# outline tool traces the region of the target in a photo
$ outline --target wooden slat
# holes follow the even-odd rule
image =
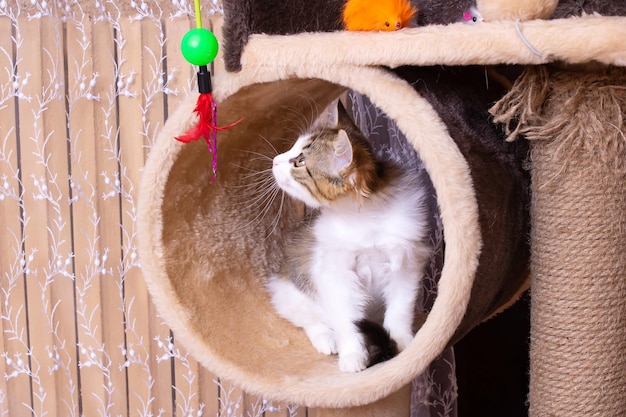
[[[165,30],[167,38],[166,49],[168,77],[168,86],[172,93],[167,95],[168,109],[168,115],[172,113],[190,92],[190,88],[194,88],[195,92],[196,80],[194,67],[185,60],[180,50],[180,44],[183,37],[191,28],[195,27],[195,21],[187,16],[183,18],[171,19],[165,20]]]
[[[209,23],[206,27],[212,31],[216,37],[218,41],[219,48],[218,49],[218,54],[215,59],[213,63],[213,70],[215,74],[219,73],[225,70],[223,55],[223,38],[222,29],[224,21],[224,17],[221,15],[215,15],[210,19]]]
[[[165,98],[163,93],[164,77],[164,58],[163,53],[165,36],[161,21],[149,19],[143,19],[141,27],[142,61],[141,84],[143,93],[141,102],[142,118],[142,132],[144,148],[144,155],[148,154],[158,132],[162,128],[164,121],[164,104]],[[150,356],[150,366],[154,377],[158,382],[150,393],[154,397],[153,412],[156,416],[161,410],[167,415],[173,415],[173,383],[172,366],[173,357],[169,360],[159,360],[163,353],[158,350],[158,344]],[[157,340],[167,340],[170,336],[170,330],[159,316],[154,304],[150,301],[148,305],[149,319],[150,342]],[[155,347],[153,342],[151,347]]]
[[[43,152],[44,131],[43,120],[42,89],[44,85],[42,76],[41,21],[36,19],[30,20],[23,16],[18,22],[23,38],[23,44],[16,50],[19,61],[18,70],[21,79],[25,79],[29,73],[28,83],[24,87],[24,94],[31,97],[30,101],[20,100],[20,116],[19,123],[21,154],[20,165],[25,192],[23,197],[24,211],[26,220],[24,226],[25,241],[24,245],[27,257],[31,257],[25,272],[27,297],[27,307],[24,311],[28,316],[29,322],[30,346],[24,346],[24,355],[29,350],[30,356],[22,358],[30,368],[33,399],[30,405],[36,414],[40,415],[46,410],[56,410],[58,393],[54,376],[47,371],[55,366],[44,347],[55,345],[49,324],[52,312],[50,284],[46,276],[46,269],[52,257],[48,239],[48,211],[46,201],[38,197],[45,192],[47,174]],[[23,414],[27,409],[21,409]]]
[[[308,408],[307,411],[306,417],[322,417],[323,414],[321,409],[317,408]]]
[[[203,415],[213,416],[217,416],[219,411],[219,393],[220,389],[216,382],[217,381],[217,377],[199,364],[197,373],[198,377],[199,403],[203,408]]]
[[[30,384],[28,375],[11,376],[15,369],[16,353],[24,351],[20,333],[26,331],[26,312],[21,309],[25,301],[25,288],[23,279],[22,230],[20,209],[21,197],[20,192],[18,159],[17,154],[18,140],[16,126],[16,116],[17,110],[13,96],[13,81],[12,76],[15,60],[13,56],[12,21],[3,18],[0,22],[0,67],[8,70],[7,75],[11,74],[10,79],[2,79],[2,101],[0,105],[0,191],[1,196],[0,205],[0,271],[0,299],[2,352],[5,356],[0,361],[2,375],[8,375],[8,378],[1,378],[0,386],[5,394],[2,402],[3,408],[11,416],[26,412],[22,403],[30,403]]]
[[[121,184],[122,238],[124,266],[123,277],[124,281],[126,325],[126,352],[128,365],[129,415],[146,415],[152,412],[153,403],[152,390],[155,383],[171,384],[171,379],[164,381],[155,381],[150,366],[150,355],[151,335],[149,330],[150,310],[147,289],[138,264],[136,249],[135,221],[137,196],[140,173],[144,163],[144,139],[141,133],[143,128],[141,107],[142,97],[142,80],[141,76],[143,51],[140,22],[122,19],[119,24],[117,52],[120,77],[118,84],[120,89],[119,106],[119,138],[120,142]]]
[[[69,202],[70,196],[66,130],[66,115],[64,86],[61,80],[65,79],[63,36],[63,22],[42,18],[41,23],[42,84],[45,88],[41,93],[42,98],[46,103],[42,116],[43,130],[41,146],[46,163],[46,178],[49,197],[47,202],[48,218],[49,260],[46,274],[50,281],[52,314],[50,318],[50,325],[53,329],[54,346],[49,347],[49,354],[53,355],[55,380],[58,396],[56,414],[61,415],[77,415],[79,411],[79,397],[78,372],[76,358],[76,322],[73,298],[74,288],[72,261],[72,217]]]
[[[73,187],[73,209],[76,282],[76,302],[81,382],[81,392],[91,394],[82,396],[83,409],[100,414],[106,412],[105,393],[105,383],[102,372],[97,364],[102,364],[105,359],[102,350],[102,315],[100,307],[100,276],[102,253],[100,253],[99,230],[100,221],[97,204],[98,196],[95,186],[98,177],[94,141],[96,135],[94,129],[94,102],[91,96],[91,83],[95,69],[92,60],[92,40],[91,25],[88,19],[84,18],[79,20],[67,22],[68,98],[69,120],[69,135],[71,143],[71,163]]]
[[[238,388],[234,392],[241,393],[242,399],[242,415],[249,415],[255,417],[262,417],[264,412],[265,407],[261,399],[253,395],[249,394]]]
[[[92,26],[93,42],[93,63],[99,74],[92,93],[100,98],[94,105],[94,141],[97,171],[96,187],[98,196],[97,208],[101,223],[99,228],[100,244],[100,251],[107,259],[102,261],[102,271],[100,277],[100,300],[102,319],[102,341],[108,357],[108,361],[103,371],[106,395],[104,401],[111,416],[121,416],[127,414],[127,402],[126,369],[119,366],[126,361],[120,346],[124,346],[124,317],[122,313],[124,304],[120,269],[122,264],[120,222],[120,201],[117,184],[119,177],[117,135],[117,98],[116,91],[114,26],[109,22],[97,22]]]

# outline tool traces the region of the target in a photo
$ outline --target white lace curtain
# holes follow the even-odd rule
[[[176,342],[150,302],[137,256],[135,223],[138,183],[145,158],[168,113],[195,85],[193,69],[178,52],[181,37],[193,26],[193,2],[175,1],[162,8],[157,1],[30,1],[17,3],[4,0],[0,2],[0,291],[0,415],[16,416],[140,416],[259,415],[286,416],[298,411],[249,397],[203,369]],[[205,17],[219,11],[219,4],[203,3]],[[206,27],[219,19],[204,18]]]

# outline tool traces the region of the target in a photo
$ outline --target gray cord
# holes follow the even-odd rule
[[[523,34],[520,27],[520,20],[519,18],[515,20],[515,27],[519,37],[529,50],[534,54],[542,58],[543,58],[543,54],[533,47]]]

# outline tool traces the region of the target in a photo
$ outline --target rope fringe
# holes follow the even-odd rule
[[[548,66],[539,66],[526,69],[509,93],[490,109],[496,123],[503,123],[508,142],[514,140],[521,135],[532,141],[544,141],[553,142],[554,160],[561,160],[566,164],[579,152],[583,152],[587,157],[592,158],[612,169],[624,169],[624,161],[619,157],[626,147],[624,116],[626,109],[626,68],[608,68],[602,73],[590,73],[579,71],[552,71]]]

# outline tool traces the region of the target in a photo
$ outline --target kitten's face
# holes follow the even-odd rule
[[[349,192],[352,187],[350,171],[353,155],[351,143],[345,131],[341,129],[323,129],[318,131],[300,136],[292,148],[286,152],[275,157],[273,161],[273,174],[279,187],[293,197],[314,208],[327,205],[336,198]]]

